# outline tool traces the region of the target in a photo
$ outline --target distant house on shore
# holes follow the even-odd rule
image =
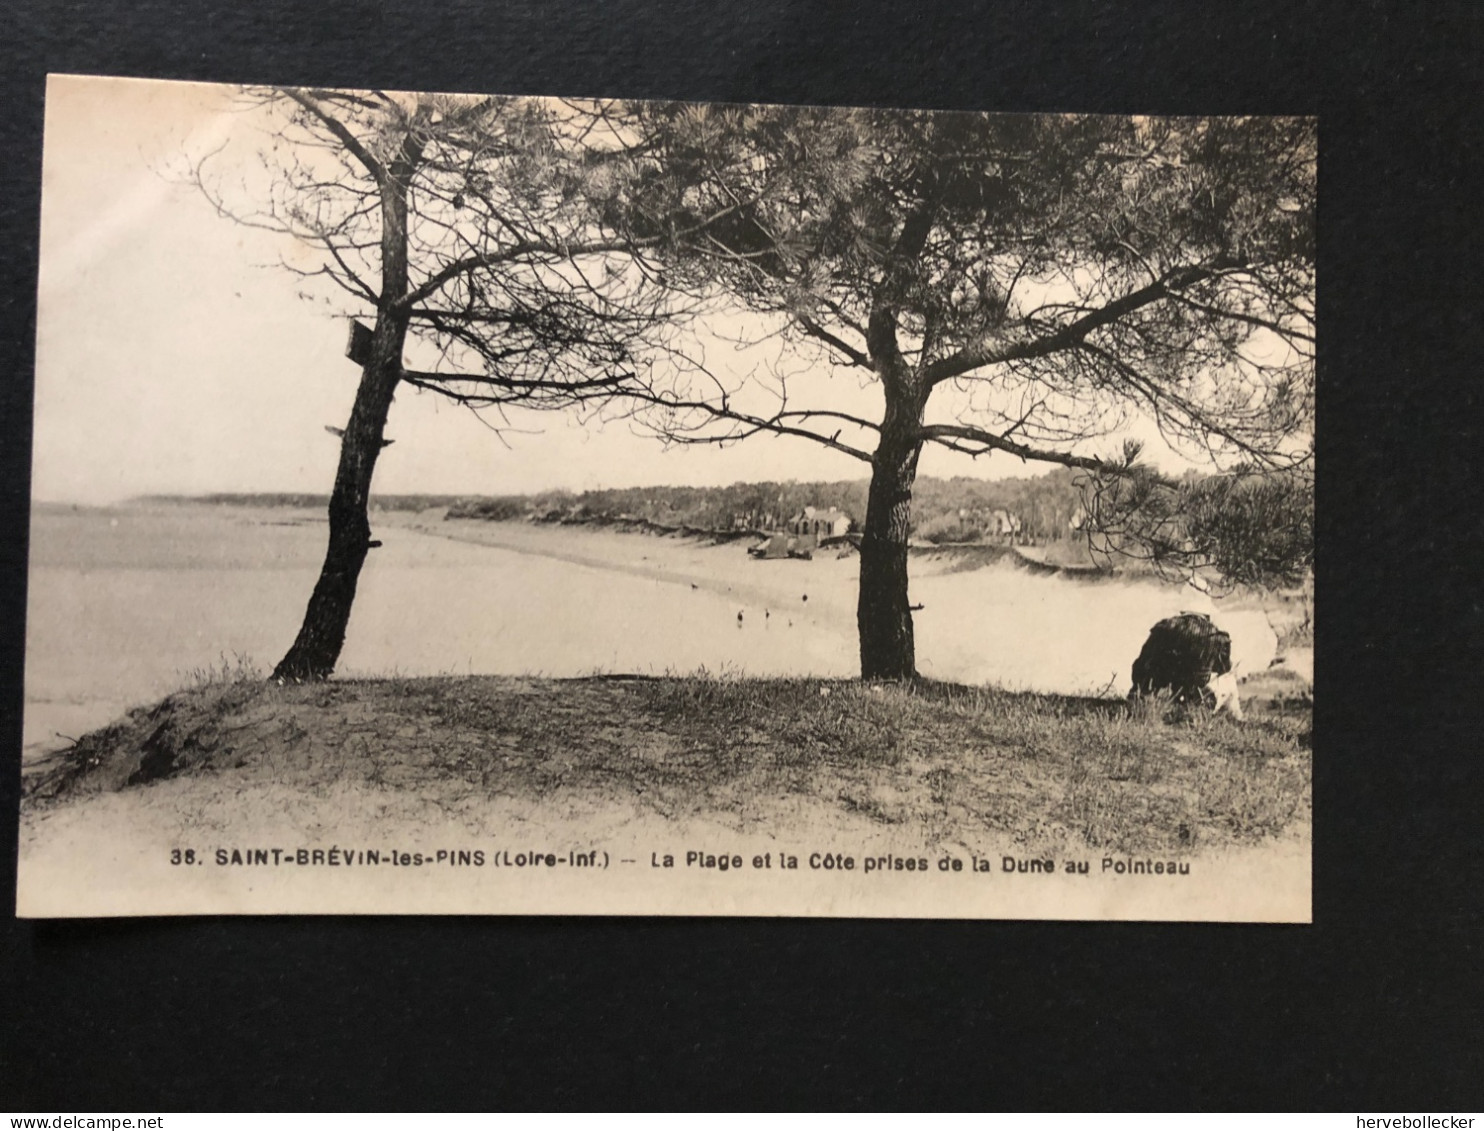
[[[786,525],[788,532],[800,535],[811,535],[818,538],[840,537],[849,533],[853,525],[851,517],[835,507],[825,508],[807,506],[799,514],[790,519]]]

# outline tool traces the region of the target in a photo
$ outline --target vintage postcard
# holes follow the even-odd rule
[[[1310,921],[1316,123],[1304,118],[1174,118],[701,104],[208,85],[53,75],[46,109],[18,901],[22,917],[252,913],[534,913]]]

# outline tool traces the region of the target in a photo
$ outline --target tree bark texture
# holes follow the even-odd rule
[[[334,672],[344,641],[361,569],[368,553],[371,536],[367,508],[375,465],[381,449],[385,422],[401,369],[401,349],[406,326],[385,328],[379,319],[371,359],[365,367],[342,443],[338,469],[328,508],[329,535],[326,556],[297,637],[272,674],[277,680],[302,681],[326,679]]]
[[[888,385],[886,413],[873,463],[866,516],[860,549],[860,579],[857,614],[862,679],[910,679],[916,677],[914,628],[908,593],[908,541],[912,492],[923,442],[917,432],[923,407],[910,392]]]
[[[326,679],[333,673],[343,646],[360,574],[370,548],[371,536],[368,514],[369,494],[392,399],[402,375],[402,360],[409,319],[396,300],[407,291],[407,184],[405,171],[393,169],[382,183],[382,288],[371,346],[371,356],[363,368],[351,414],[343,436],[337,473],[328,508],[328,542],[325,560],[296,639],[272,673],[273,680],[302,682]]]

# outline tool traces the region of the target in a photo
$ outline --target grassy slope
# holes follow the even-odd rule
[[[806,800],[837,818],[940,844],[990,836],[1037,852],[1084,846],[1116,852],[1174,851],[1252,843],[1307,824],[1311,802],[1308,700],[1284,700],[1281,686],[1243,723],[1163,705],[1010,693],[937,684],[871,686],[849,681],[591,678],[571,680],[445,677],[280,687],[253,680],[217,682],[180,692],[86,737],[27,776],[27,805],[43,810],[80,795],[145,788],[159,778],[210,778],[215,785],[246,790],[271,783],[313,793],[337,782],[419,796],[449,811],[495,797],[586,808],[621,801],[673,819],[700,818],[749,832],[781,823]]]

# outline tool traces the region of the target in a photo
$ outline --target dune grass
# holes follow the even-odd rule
[[[1310,803],[1309,710],[1277,699],[1243,723],[1158,700],[1132,705],[1116,700],[1016,693],[939,683],[871,684],[845,680],[595,676],[581,679],[458,677],[334,681],[319,685],[281,686],[243,676],[251,669],[229,663],[186,689],[91,734],[27,778],[26,805],[43,808],[97,792],[141,789],[160,779],[201,776],[245,790],[269,781],[312,792],[338,782],[418,796],[453,809],[502,795],[589,807],[622,800],[670,819],[711,821],[743,831],[770,829],[806,813],[810,822],[874,828],[934,845],[994,840],[1038,852],[1085,848],[1116,852],[1177,852],[1257,842],[1306,825]]]

